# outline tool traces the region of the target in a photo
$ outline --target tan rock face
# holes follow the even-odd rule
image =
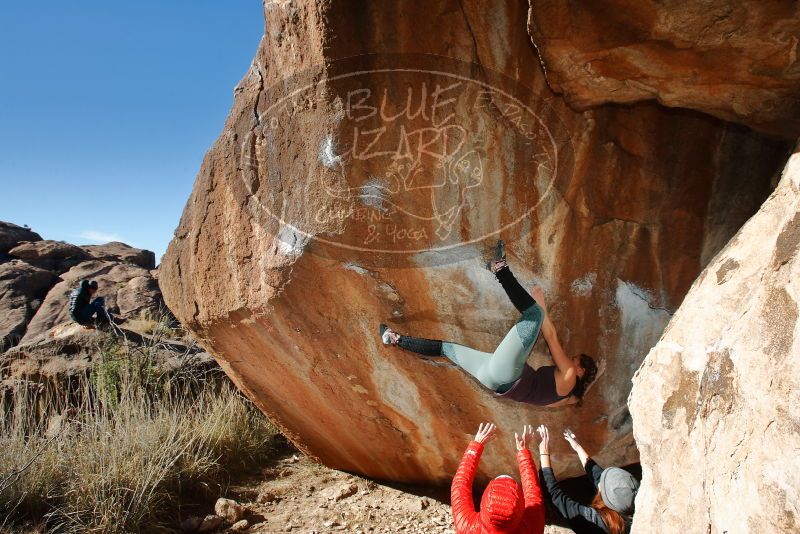
[[[800,432],[800,379],[797,372],[800,361],[800,335],[798,328],[800,293],[800,153],[794,153],[775,192],[705,270],[692,287],[657,345],[651,350],[636,377],[629,402],[643,467],[643,485],[637,498],[635,532],[652,532],[648,525],[659,524],[659,532],[710,532],[714,533],[797,532],[800,528],[800,459],[797,454]]]
[[[13,345],[23,336],[28,322],[41,304],[47,292],[54,283],[56,278],[55,274],[46,270],[33,266],[21,261],[11,261],[0,264],[0,353]]]
[[[22,242],[38,241],[42,239],[40,235],[25,227],[21,227],[12,223],[0,221],[0,255],[7,252]]]
[[[532,40],[541,55],[549,84],[579,110],[607,103],[629,103],[653,99],[667,106],[696,109],[726,120],[738,122],[764,132],[794,140],[800,133],[800,63],[797,52],[800,29],[800,4],[792,1],[680,0],[654,1],[601,0],[577,4],[564,0],[530,0],[528,25]]]
[[[100,260],[113,261],[119,261],[133,264],[146,269],[150,270],[155,268],[155,254],[151,251],[143,249],[139,249],[120,242],[110,242],[102,245],[86,245],[81,248],[86,251],[93,257]]]
[[[479,421],[494,420],[504,431],[482,462],[484,476],[514,471],[513,431],[528,422],[573,427],[602,463],[636,462],[626,403],[632,376],[702,268],[770,193],[772,177],[786,159],[786,145],[701,114],[646,104],[576,113],[548,88],[526,31],[527,5],[466,0],[462,2],[363,3],[265,2],[267,29],[250,71],[240,83],[223,134],[208,154],[158,275],[168,306],[200,338],[242,390],[301,448],[331,466],[384,479],[446,483]],[[580,407],[548,410],[498,400],[458,370],[430,365],[409,354],[380,345],[377,323],[387,321],[402,332],[455,341],[491,352],[517,316],[482,259],[499,236],[506,240],[510,262],[524,285],[542,284],[565,350],[606,358],[606,371]],[[554,464],[563,475],[581,471],[566,443],[555,442]],[[541,340],[530,361],[535,367],[550,361]],[[368,52],[372,57],[336,61]]]
[[[60,241],[46,240],[28,242],[17,245],[8,252],[10,256],[24,260],[28,263],[60,274],[68,270],[81,262],[91,258],[88,252],[77,246]]]

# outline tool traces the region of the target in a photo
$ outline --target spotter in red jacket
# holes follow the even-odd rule
[[[545,519],[545,510],[537,473],[529,450],[525,449],[517,452],[522,485],[522,489],[512,477],[503,476],[493,479],[483,493],[479,512],[475,511],[472,496],[472,484],[484,446],[476,441],[472,441],[465,452],[453,480],[451,488],[451,506],[457,534],[543,534]]]

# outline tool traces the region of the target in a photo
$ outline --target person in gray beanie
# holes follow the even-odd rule
[[[639,486],[639,481],[634,478],[632,474],[618,467],[610,467],[602,471],[597,487],[606,505],[613,510],[623,515],[632,516],[634,511],[634,502]],[[574,435],[570,431],[571,437],[571,446],[574,441],[573,448],[577,447],[583,449],[574,439]]]
[[[587,475],[595,487],[597,492],[590,506],[583,505],[564,493],[555,477],[550,463],[549,444],[549,431],[546,426],[542,425],[537,429],[541,438],[540,449],[541,467],[541,478],[545,484],[544,495],[570,524],[575,532],[584,532],[614,534],[626,534],[630,532],[634,510],[634,503],[640,482],[628,472],[618,467],[602,468],[591,458],[577,441],[573,432],[568,429],[564,431],[564,437],[578,455]]]

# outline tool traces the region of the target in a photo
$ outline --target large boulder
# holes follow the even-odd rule
[[[653,99],[667,106],[696,109],[723,119],[742,123],[761,131],[795,140],[800,134],[800,62],[797,51],[800,28],[800,4],[790,0],[767,1],[751,0],[596,0],[577,4],[568,0],[530,0],[528,27],[534,45],[540,55],[550,86],[578,110],[606,103],[630,103]]]
[[[155,254],[151,251],[143,249],[139,249],[120,242],[110,242],[102,245],[86,245],[81,247],[86,251],[94,258],[99,260],[131,263],[145,269],[151,270],[155,268]]]
[[[9,250],[8,255],[23,260],[30,264],[56,272],[59,274],[92,257],[91,255],[80,247],[61,241],[42,240],[31,242],[24,242]]]
[[[6,253],[12,248],[22,242],[29,241],[38,241],[42,239],[40,235],[26,227],[21,227],[11,223],[0,221],[0,256]]]
[[[91,260],[78,265],[61,275],[61,281],[49,291],[41,306],[28,325],[26,333],[20,343],[27,343],[39,338],[56,326],[70,321],[67,305],[71,291],[84,279],[96,279],[99,285],[96,296],[104,297],[108,308],[119,313],[124,317],[132,317],[148,311],[154,317],[162,311],[162,302],[159,288],[149,271],[133,264],[126,263]]]
[[[667,109],[652,103],[575,112],[549,89],[526,30],[527,7],[517,2],[265,2],[266,31],[249,72],[236,89],[233,107],[221,136],[206,157],[158,276],[168,305],[182,323],[198,336],[240,388],[302,449],[331,466],[390,480],[447,483],[479,422],[493,420],[503,431],[481,463],[483,477],[515,470],[512,432],[527,422],[574,427],[588,448],[604,464],[638,461],[626,404],[631,378],[703,267],[767,197],[787,154],[787,145],[695,112]],[[545,287],[549,309],[567,351],[604,357],[607,368],[581,406],[549,410],[498,400],[459,370],[437,366],[379,342],[377,324],[386,320],[403,332],[456,341],[491,352],[518,316],[483,262],[498,236],[506,240],[510,262],[526,288],[537,282]],[[578,474],[581,468],[563,440],[554,440],[554,462],[560,474]],[[551,361],[541,340],[530,362],[537,366]]]
[[[8,262],[0,264],[0,352],[16,344],[25,334],[27,324],[42,302],[47,292],[55,283],[56,275],[51,272],[28,264],[18,260],[13,260]]]
[[[644,482],[637,498],[635,532],[649,533],[656,523],[660,533],[709,532],[714,534],[759,532],[794,533],[800,531],[800,380],[800,242],[800,151],[792,156],[779,186],[755,216],[739,232],[697,279],[657,345],[652,349],[635,377],[630,403],[636,441],[640,451]]]

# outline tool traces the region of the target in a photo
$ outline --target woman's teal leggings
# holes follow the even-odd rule
[[[494,274],[522,316],[507,334],[493,353],[483,352],[455,343],[402,335],[398,343],[401,348],[428,356],[445,356],[492,391],[505,392],[521,375],[529,355],[539,335],[544,319],[544,311],[519,283],[508,268],[503,268]]]
[[[543,310],[537,303],[524,311],[518,322],[509,331],[493,353],[484,352],[465,346],[450,342],[442,342],[442,354],[475,378],[486,387],[494,391],[505,389],[518,379],[521,375],[530,353],[538,337],[542,324],[544,316]]]

